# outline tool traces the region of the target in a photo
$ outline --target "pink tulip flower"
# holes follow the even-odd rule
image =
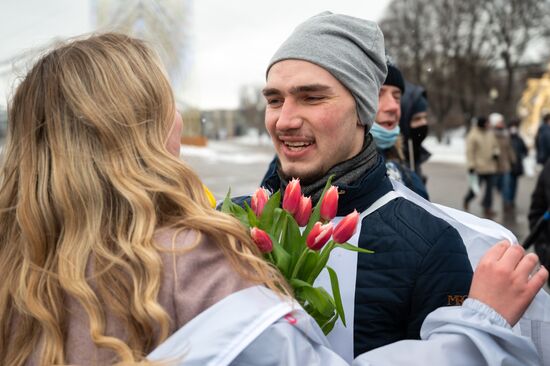
[[[267,190],[263,188],[258,188],[254,193],[252,196],[251,201],[251,209],[253,210],[257,217],[260,217],[267,202],[269,197]]]
[[[294,178],[296,179],[292,179],[285,189],[283,200],[282,208],[294,215],[298,208],[300,203],[301,195],[301,188],[299,179]]]
[[[331,186],[325,194],[321,203],[320,213],[321,217],[326,221],[330,221],[336,216],[338,204],[338,190],[336,186]]]
[[[301,196],[301,199],[297,210],[294,214],[294,217],[299,226],[304,227],[302,226],[306,226],[308,222],[312,212],[312,202],[310,197]]]
[[[352,237],[356,230],[358,222],[359,217],[359,213],[355,210],[349,214],[340,221],[336,226],[333,233],[333,240],[338,243],[344,243],[348,241]]]
[[[273,247],[273,244],[271,239],[268,234],[264,231],[256,227],[252,227],[250,233],[251,231],[251,236],[253,240],[260,250],[260,251],[264,253],[268,253],[272,251]]]
[[[332,221],[324,225],[320,222],[316,222],[308,235],[306,239],[306,243],[309,248],[316,251],[320,250],[329,240],[333,232],[333,226]]]

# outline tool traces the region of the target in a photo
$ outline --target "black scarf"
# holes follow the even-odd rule
[[[314,204],[318,201],[329,177],[334,174],[332,185],[338,186],[345,185],[350,185],[356,181],[365,174],[365,172],[374,166],[377,160],[377,152],[375,143],[371,134],[367,133],[365,138],[363,147],[360,153],[353,157],[334,166],[322,177],[312,182],[301,182],[301,188],[304,196],[310,196]],[[283,192],[292,177],[286,177],[281,173],[280,162],[277,161],[278,167],[277,171],[281,182],[281,189]]]

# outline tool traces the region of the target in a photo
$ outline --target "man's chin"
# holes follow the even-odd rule
[[[303,169],[286,169],[282,169],[283,176],[286,180],[290,180],[294,178],[299,178],[302,185],[308,185],[318,180],[324,176],[323,172],[309,170]]]

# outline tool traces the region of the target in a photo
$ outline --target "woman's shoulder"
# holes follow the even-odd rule
[[[172,273],[179,274],[184,274],[188,277],[195,277],[203,272],[207,272],[212,274],[218,271],[235,272],[230,265],[228,257],[221,248],[222,243],[217,243],[207,235],[198,231],[182,228],[165,228],[157,230],[155,237],[155,242],[164,265],[166,268],[170,268]]]
[[[216,243],[206,235],[192,230],[171,228],[158,230],[155,236],[155,242],[159,247],[159,251],[163,264],[163,279],[159,293],[159,301],[169,313],[178,327],[183,325],[204,310],[232,293],[251,286],[252,284],[236,271],[228,257],[221,248],[222,243]]]
[[[159,229],[155,232],[154,239],[155,243],[159,246],[162,251],[167,250],[182,250],[191,249],[196,246],[196,242],[199,236],[200,236],[198,232],[189,229],[183,228],[179,228],[165,227]]]

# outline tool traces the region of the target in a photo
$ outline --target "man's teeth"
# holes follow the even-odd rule
[[[285,142],[285,144],[287,147],[294,148],[306,147],[312,144],[309,142]]]

